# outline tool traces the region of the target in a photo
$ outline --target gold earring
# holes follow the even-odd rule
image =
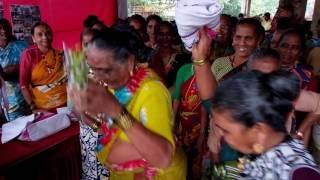
[[[257,143],[253,145],[253,151],[257,154],[262,154],[264,151],[264,146],[258,143]]]

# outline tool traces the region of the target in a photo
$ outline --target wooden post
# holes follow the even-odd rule
[[[311,28],[314,36],[315,37],[317,36],[316,29],[317,24],[320,19],[320,0],[316,0],[315,2],[315,6],[313,15]],[[320,38],[319,36],[318,38]]]
[[[249,18],[250,17],[251,7],[251,0],[246,0],[247,2],[247,7],[246,11],[247,9],[246,14]]]

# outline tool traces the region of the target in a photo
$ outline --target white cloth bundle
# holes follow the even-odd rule
[[[199,40],[198,34],[198,30],[202,27],[206,25],[211,31],[215,31],[218,26],[220,22],[220,16],[223,10],[223,5],[216,0],[177,0],[175,19],[178,29],[179,34],[181,37],[186,49],[191,51],[192,45]]]

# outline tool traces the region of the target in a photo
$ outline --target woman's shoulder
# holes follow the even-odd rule
[[[59,56],[57,57],[60,59],[62,59],[64,56],[64,52],[62,50],[58,49],[53,49],[54,53]]]
[[[28,54],[31,53],[29,54],[37,52],[40,50],[36,47],[38,46],[32,45],[26,48],[25,49],[23,52]]]
[[[58,53],[59,55],[63,55],[64,51],[63,53],[63,50],[54,48],[54,50],[53,48],[54,52]]]
[[[28,43],[26,41],[16,40],[14,42],[13,40],[10,44],[15,47],[20,49],[24,49],[28,47]]]
[[[186,72],[192,71],[192,67],[193,67],[192,63],[188,63],[186,64],[185,64],[179,68],[178,73],[183,73],[184,74]]]
[[[229,56],[224,56],[226,57],[221,57],[216,59],[213,63],[211,67],[212,70],[216,70],[222,67],[227,66],[225,65],[229,63]]]
[[[280,176],[288,179],[291,171],[296,167],[300,165],[311,167],[317,167],[312,157],[304,148],[303,142],[295,139],[291,139],[276,146],[270,150],[258,157],[247,166],[244,172],[245,175],[251,177],[255,177],[258,179],[264,179],[268,177],[279,177],[274,179],[280,179]],[[265,169],[262,174],[261,169]]]
[[[314,166],[315,162],[313,158],[309,152],[304,148],[304,145],[302,141],[294,139],[291,139],[287,141],[280,144],[274,148],[269,152],[267,152],[265,157],[268,158],[275,160],[275,162],[280,162],[277,164],[282,165],[288,165],[293,167],[294,166],[300,164],[302,164]]]
[[[30,46],[24,49],[21,54],[21,61],[24,62],[30,61],[36,57],[37,57],[40,51],[36,46],[32,45],[33,46]]]
[[[226,62],[227,60],[228,62],[229,56],[224,56],[226,57],[222,57],[218,58],[214,61],[212,66],[216,66],[221,64],[225,64]]]
[[[211,68],[212,71],[215,75],[217,79],[218,79],[222,78],[225,74],[227,72],[231,69],[232,69],[232,68],[231,64],[229,60],[229,56],[224,56],[226,57],[221,57],[215,60],[212,65]]]
[[[296,159],[300,159],[300,163],[303,164],[316,165],[314,160],[312,156],[305,148],[304,143],[300,140],[294,139],[292,139],[286,143],[288,147],[287,149],[291,148],[290,149],[292,150],[292,154],[289,154],[288,152],[288,157],[292,156],[296,156]],[[295,161],[295,163],[299,163],[299,161]],[[293,158],[292,161],[294,161]],[[285,149],[284,150],[285,152]]]
[[[159,94],[168,93],[168,91],[166,87],[161,80],[157,74],[151,69],[147,68],[146,70],[148,74],[146,78],[145,76],[145,80],[142,81],[139,90],[139,94],[143,94],[145,96],[154,95]]]
[[[156,93],[163,92],[167,91],[167,88],[166,87],[158,77],[151,77],[153,78],[149,78],[142,83],[140,88],[143,93],[146,94],[152,93],[150,94]]]
[[[131,110],[135,110],[135,112],[140,112],[140,109],[142,106],[151,108],[153,107],[157,107],[163,105],[167,105],[171,104],[171,97],[169,92],[166,87],[161,81],[161,80],[152,74],[149,74],[141,83],[137,90],[135,92],[128,106]]]

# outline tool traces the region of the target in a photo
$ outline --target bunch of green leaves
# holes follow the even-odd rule
[[[89,70],[88,66],[85,59],[85,55],[84,52],[78,49],[73,50],[68,48],[64,47],[64,51],[66,60],[66,63],[68,67],[67,69],[69,70],[69,85],[70,85],[74,88],[76,88],[80,90],[85,88],[87,84],[87,78]]]

